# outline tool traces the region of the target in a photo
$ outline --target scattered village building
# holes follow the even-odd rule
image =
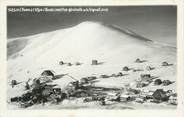
[[[154,85],[161,85],[162,84],[162,80],[161,79],[157,79],[154,81]]]
[[[152,82],[153,80],[152,81],[152,76],[149,74],[141,74],[140,76],[140,80],[143,82],[147,81],[148,82]]]
[[[168,102],[169,103],[173,105],[177,105],[178,104],[177,101],[177,97],[175,96],[170,96]]]
[[[75,62],[76,67],[77,66],[82,64],[79,62]]]
[[[173,83],[169,80],[163,80],[163,83],[162,81],[163,86],[167,86]]]
[[[46,76],[42,77],[38,77],[37,80],[39,80],[40,83],[45,83],[52,82],[52,79],[55,77],[49,76]]]
[[[86,78],[90,81],[97,79],[97,77],[95,76],[90,76]]]
[[[67,63],[67,66],[72,66],[72,64],[71,63]]]
[[[86,78],[81,78],[80,81],[81,84],[85,84],[88,83],[88,79]]]
[[[151,75],[149,74],[142,74],[139,76],[143,79],[147,79],[151,78]]]
[[[59,65],[64,65],[65,64],[62,60],[61,62],[60,60]]]
[[[49,76],[54,77],[54,75],[53,71],[49,70],[45,70],[40,74],[43,76]]]
[[[131,97],[130,96],[125,94],[121,94],[120,96],[120,100],[123,102],[125,102],[129,101]]]
[[[146,81],[142,81],[144,82],[138,82],[136,86],[138,88],[140,88],[148,86],[150,83]]]
[[[167,97],[167,93],[162,89],[158,89],[153,93],[153,97],[155,100],[162,101],[168,101],[169,97],[168,95]]]
[[[133,69],[133,72],[136,72],[143,71],[143,69]]]
[[[121,76],[125,75],[121,72],[120,72],[116,75]]]
[[[16,80],[12,80],[11,83],[12,88],[16,85],[18,84]]]
[[[112,74],[111,77],[117,77],[117,75],[116,74]]]
[[[96,60],[92,60],[92,65],[98,65],[98,61]]]
[[[165,61],[163,63],[162,61],[162,66],[169,66],[169,63]]]
[[[111,76],[105,75],[100,75],[100,78],[109,78]]]
[[[137,63],[141,63],[142,62],[138,57],[135,62]]]
[[[147,65],[146,70],[150,71],[156,68],[149,66],[148,67]]]
[[[53,80],[55,78],[54,71],[48,70],[44,70],[41,74],[41,76],[37,78],[35,78],[36,81],[42,83],[52,82],[52,78]]]
[[[110,77],[120,77],[124,75],[122,72],[118,72],[120,73],[114,74],[114,73],[109,76]]]
[[[138,58],[134,61],[137,63],[141,63],[146,62],[146,60],[142,60]]]
[[[129,71],[130,70],[126,65],[124,68],[123,66],[123,71]]]

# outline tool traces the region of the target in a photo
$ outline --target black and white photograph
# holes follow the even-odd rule
[[[177,95],[177,7],[174,5],[157,6],[157,5],[152,6],[7,6],[7,90],[7,107],[11,110],[19,110],[52,109],[56,110],[67,109],[97,109],[118,110],[159,109],[168,110],[166,109],[176,110],[178,104]]]

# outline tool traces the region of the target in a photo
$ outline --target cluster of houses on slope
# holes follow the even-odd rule
[[[171,90],[165,91],[162,89],[158,89],[154,91],[147,91],[147,92],[137,89],[132,89],[131,87],[127,88],[112,88],[96,87],[92,85],[92,81],[93,81],[99,78],[98,77],[92,76],[91,76],[78,80],[74,78],[68,74],[64,74],[59,76],[55,75],[53,71],[51,70],[44,70],[41,74],[41,76],[32,80],[34,81],[30,85],[30,80],[27,81],[25,85],[25,90],[27,90],[27,93],[25,93],[20,96],[11,98],[11,102],[16,102],[20,103],[22,107],[28,107],[34,105],[34,104],[50,102],[58,103],[65,99],[71,99],[70,97],[80,98],[84,98],[84,102],[91,101],[98,101],[102,105],[106,105],[107,102],[110,101],[124,102],[131,101],[136,101],[137,103],[152,102],[156,103],[167,102],[170,104],[177,105],[177,94]],[[163,84],[164,86],[169,85],[173,82],[166,80],[162,81],[161,79],[152,80],[155,78],[148,74],[141,74],[140,77],[141,78],[137,83],[137,88],[140,88],[148,86],[153,80],[155,85],[159,85]],[[71,78],[75,80],[69,83],[64,89],[62,89],[56,84],[52,84],[52,81],[61,78],[66,75],[70,77]],[[118,77],[122,77],[125,75],[121,72],[117,73],[119,74],[113,74],[109,76],[107,75],[101,75],[100,78]],[[13,87],[18,84],[16,80],[12,80],[11,85],[12,83],[12,88]],[[93,60],[91,65],[97,65],[99,64],[97,60]],[[125,66],[122,71],[127,71],[131,70],[131,69]],[[138,58],[135,62],[139,63],[146,62],[139,59]],[[169,66],[171,65],[163,61],[162,66]],[[153,70],[153,67],[149,66],[149,70]],[[59,64],[64,64],[64,62],[63,62]]]

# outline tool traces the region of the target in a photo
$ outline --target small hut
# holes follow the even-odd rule
[[[105,75],[100,75],[100,78],[109,78],[111,76]]]
[[[158,89],[152,94],[154,95],[152,95],[155,100],[164,101],[168,101],[169,97],[168,97],[166,92],[164,91],[162,90],[164,89]]]
[[[161,85],[162,84],[162,80],[161,79],[157,79],[154,81],[154,85]]]
[[[167,86],[171,84],[173,83],[169,80],[163,80],[163,86]]]
[[[80,81],[81,84],[85,84],[88,83],[88,79],[86,78],[81,78]]]
[[[95,76],[90,76],[86,78],[90,81],[97,79],[97,77]]]
[[[113,74],[111,75],[109,76],[111,77],[118,77],[117,74]]]
[[[17,85],[17,81],[16,80],[12,80],[11,83],[13,85]]]
[[[150,71],[156,68],[149,66],[148,67],[147,65],[146,70]]]
[[[139,82],[136,84],[136,88],[141,88],[146,86],[146,84],[141,82]]]
[[[177,105],[178,104],[177,101],[177,97],[175,96],[170,96],[168,102],[169,103],[173,105]]]
[[[165,61],[163,63],[162,61],[162,66],[169,66],[169,63]]]
[[[126,65],[124,68],[123,66],[123,71],[129,71],[130,70]]]
[[[121,76],[123,76],[123,74],[124,73],[120,72],[116,75],[120,77]]]
[[[79,62],[75,62],[76,67],[77,66],[82,64]]]
[[[92,65],[98,65],[98,61],[96,60],[92,60]]]
[[[43,76],[50,76],[54,77],[54,73],[50,70],[45,70],[40,74]]]
[[[136,69],[133,69],[133,72],[136,72],[143,71],[143,69],[138,69],[140,68]]]
[[[16,85],[18,84],[16,80],[12,80],[11,83],[12,88]]]
[[[67,63],[67,66],[72,66],[72,64],[71,63]]]
[[[142,61],[138,58],[134,61],[137,63],[141,63]]]
[[[61,61],[60,60],[59,65],[64,65],[64,63],[65,62]]]
[[[151,78],[151,75],[149,74],[141,74],[140,76],[142,80],[147,80]]]

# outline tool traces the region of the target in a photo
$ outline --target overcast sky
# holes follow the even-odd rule
[[[141,35],[150,39],[175,46],[176,44],[176,20],[177,22],[176,15],[176,10],[177,10],[175,6],[117,6],[115,7],[109,6],[103,8],[108,8],[108,12],[69,12],[43,12],[37,13],[31,12],[8,12],[7,17],[7,28],[8,38],[11,38],[31,35],[55,30],[70,27],[78,24],[84,21],[96,21],[103,22],[107,24],[113,24],[123,28],[124,27],[128,28]]]

